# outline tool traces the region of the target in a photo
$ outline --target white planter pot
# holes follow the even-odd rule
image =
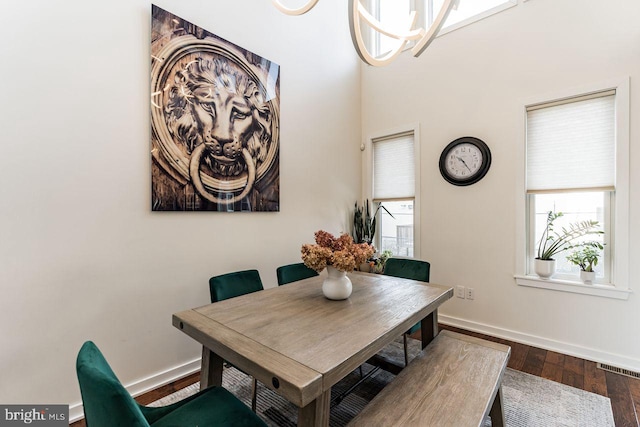
[[[550,260],[534,259],[534,270],[537,275],[541,278],[548,279],[554,275],[556,268],[556,260]]]
[[[359,271],[364,272],[370,273],[371,271],[371,267],[369,263],[370,262],[363,262],[359,267]]]
[[[588,272],[580,270],[580,277],[582,281],[586,284],[593,284],[593,281],[595,281],[595,277],[596,273],[594,272]]]
[[[325,297],[332,300],[343,300],[348,298],[352,292],[352,284],[350,280],[346,275],[346,272],[341,271],[331,266],[327,266],[328,277],[323,280],[322,290]]]

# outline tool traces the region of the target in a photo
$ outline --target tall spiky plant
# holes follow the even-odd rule
[[[570,224],[568,228],[562,227],[561,233],[554,231],[554,221],[565,214],[558,212],[548,211],[546,227],[538,244],[537,255],[537,259],[546,260],[552,260],[554,255],[563,251],[574,248],[589,247],[603,249],[602,243],[595,241],[580,241],[576,242],[577,239],[589,235],[594,235],[605,234],[599,229],[599,221],[589,220],[580,221]]]
[[[387,212],[391,217],[395,219],[391,213],[380,203],[378,206],[372,217],[371,214],[369,200],[367,199],[361,208],[356,201],[354,212],[353,237],[356,243],[372,243],[376,232],[376,219],[378,211],[381,208]]]

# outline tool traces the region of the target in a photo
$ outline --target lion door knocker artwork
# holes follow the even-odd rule
[[[152,161],[152,210],[157,211],[279,211],[279,66],[208,32],[156,6],[152,6],[151,85]]]

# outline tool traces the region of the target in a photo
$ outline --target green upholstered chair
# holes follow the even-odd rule
[[[267,426],[264,422],[243,403],[232,394],[222,387],[210,387],[179,402],[162,407],[148,407],[138,404],[122,385],[97,347],[92,341],[86,341],[77,355],[76,370],[80,388],[87,427],[163,427],[178,426],[185,427],[208,426]]]
[[[318,276],[318,273],[314,270],[308,267],[303,263],[296,263],[278,267],[276,271],[278,284],[279,286],[311,277]]]
[[[390,258],[386,261],[383,274],[390,276],[421,281],[425,282],[429,282],[430,272],[430,262],[412,259],[394,258]],[[420,328],[420,324],[418,323],[413,326],[403,336],[405,367],[408,363],[407,336],[415,332]]]
[[[229,273],[212,277],[210,278],[209,283],[211,298],[212,303],[263,290],[263,285],[258,271],[254,269]],[[257,381],[254,377],[252,389],[252,409],[255,413],[257,401]]]
[[[258,271],[254,269],[229,273],[217,276],[211,277],[209,281],[211,300],[213,303],[227,299],[247,294],[258,291],[263,290],[263,285]]]

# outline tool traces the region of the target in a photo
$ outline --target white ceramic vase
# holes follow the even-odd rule
[[[581,269],[580,273],[580,277],[584,284],[592,284],[595,279],[595,277],[596,273],[592,271],[593,272],[582,271]]]
[[[352,292],[352,284],[350,280],[346,275],[346,272],[337,269],[331,266],[327,266],[328,277],[323,280],[322,290],[325,297],[332,300],[343,300],[348,298]]]
[[[556,267],[556,260],[544,260],[535,258],[534,263],[534,270],[537,275],[541,278],[545,279],[549,279],[555,273]]]

